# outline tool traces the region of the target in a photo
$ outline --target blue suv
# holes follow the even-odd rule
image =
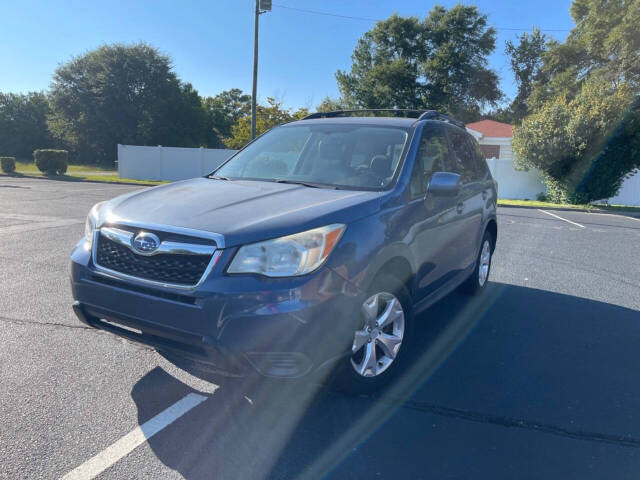
[[[460,122],[437,112],[392,110],[383,118],[380,111],[342,111],[312,114],[304,119],[274,128],[246,146],[208,176],[134,192],[94,206],[87,217],[85,235],[72,252],[71,280],[76,314],[86,324],[150,346],[179,364],[234,375],[260,374],[271,377],[301,377],[312,373],[335,374],[346,387],[359,392],[378,388],[402,371],[416,315],[459,286],[471,294],[485,289],[497,236],[496,210],[497,188],[478,145]]]

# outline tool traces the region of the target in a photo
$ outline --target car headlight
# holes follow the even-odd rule
[[[312,272],[323,264],[340,239],[345,229],[345,224],[334,224],[275,239],[242,246],[237,253],[227,270],[228,273],[255,273],[271,277],[284,277],[304,275]]]
[[[99,211],[105,202],[104,201],[96,204],[92,207],[86,219],[85,226],[85,237],[88,242],[92,243],[93,238],[93,234],[98,222]]]

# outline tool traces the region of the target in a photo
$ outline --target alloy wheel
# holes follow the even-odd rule
[[[375,377],[381,374],[389,368],[396,358],[401,347],[405,329],[405,314],[401,303],[392,293],[382,292],[371,296],[364,302],[361,308],[361,315],[363,319],[363,327],[355,332],[352,347],[351,365],[356,373],[363,377]]]

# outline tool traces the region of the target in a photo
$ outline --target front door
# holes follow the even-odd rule
[[[445,130],[442,126],[426,124],[422,131],[419,149],[415,161],[409,188],[410,198],[406,211],[408,220],[411,224],[407,241],[418,264],[416,279],[417,292],[415,301],[419,301],[450,279],[455,268],[455,259],[451,252],[458,249],[453,245],[458,241],[456,237],[459,232],[459,218],[456,211],[456,197],[434,197],[427,194],[427,189],[432,173],[446,171],[450,149]]]

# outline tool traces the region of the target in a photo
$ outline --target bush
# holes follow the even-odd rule
[[[11,173],[15,171],[15,157],[0,157],[0,165],[3,172],[7,173]]]
[[[626,174],[640,166],[640,115],[636,110],[640,105],[639,100],[634,104],[634,95],[629,83],[620,83],[615,89],[608,80],[593,74],[583,85],[574,98],[562,94],[544,103],[532,114],[525,118],[520,126],[514,130],[513,148],[518,166],[536,167],[542,171],[549,199],[554,202],[585,203],[614,196]]]
[[[33,152],[36,167],[42,172],[48,175],[62,175],[67,171],[68,161],[68,151],[64,150],[44,149],[38,149]]]
[[[586,203],[606,199],[616,196],[624,180],[635,173],[640,167],[640,97],[634,104],[632,108],[614,130],[596,157],[589,170],[576,188],[571,198],[577,202]]]
[[[548,202],[549,200],[549,198],[547,194],[543,192],[539,192],[536,196],[536,200],[542,202]]]

